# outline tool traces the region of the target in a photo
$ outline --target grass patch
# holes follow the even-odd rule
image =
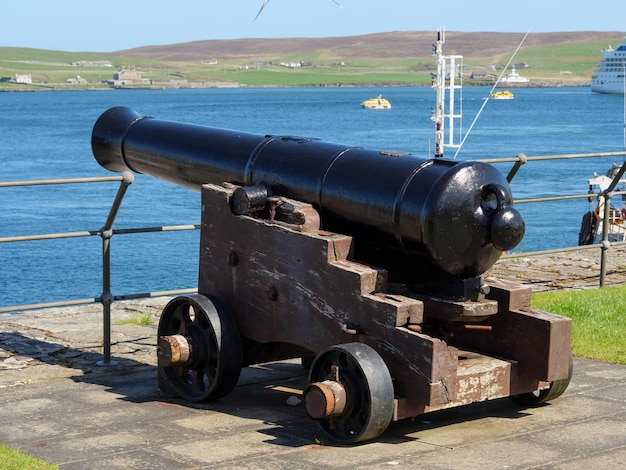
[[[131,325],[150,326],[153,321],[153,314],[149,312],[136,311],[128,318],[124,319],[114,322],[118,325]]]
[[[575,291],[544,292],[533,294],[532,307],[564,316],[573,319],[572,349],[575,356],[603,361],[611,363],[626,364],[626,313],[623,308],[626,303],[626,285],[619,287],[607,287],[589,290]]]
[[[0,468],[4,470],[51,470],[58,469],[57,465],[50,464],[44,461],[26,454],[16,449],[0,444]]]

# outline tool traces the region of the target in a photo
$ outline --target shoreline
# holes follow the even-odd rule
[[[150,90],[197,89],[235,89],[239,88],[252,89],[275,88],[370,88],[423,87],[430,87],[430,84],[390,83],[352,84],[328,84],[300,85],[273,85],[253,86],[237,83],[216,83],[212,82],[209,84],[199,83],[186,86],[161,84],[150,86],[139,86],[113,87],[108,85],[72,88],[64,85],[54,86],[31,84],[18,89],[12,89],[0,87],[0,92],[35,92],[58,91],[85,91]],[[553,88],[559,88],[574,87],[578,88],[591,87],[591,81],[575,81],[569,82],[544,80],[528,85],[507,87],[498,85],[495,89],[507,89],[511,90],[522,89]],[[465,83],[464,87],[493,87],[494,83]]]

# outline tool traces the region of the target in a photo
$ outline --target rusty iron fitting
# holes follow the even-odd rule
[[[305,410],[310,418],[315,419],[324,419],[336,416],[340,416],[344,411],[346,404],[346,391],[342,384],[336,381],[326,380],[327,381],[311,383],[307,386],[303,393]]]
[[[467,330],[488,331],[492,331],[492,328],[493,329],[491,325],[469,324],[464,324],[460,327]]]
[[[191,346],[188,340],[185,336],[178,334],[174,335],[168,336],[160,336],[158,339],[158,347],[157,352],[159,364],[164,367],[177,367],[186,365],[189,361],[191,356]]]

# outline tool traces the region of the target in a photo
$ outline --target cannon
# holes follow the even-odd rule
[[[198,294],[176,297],[165,306],[158,325],[158,381],[163,392],[191,401],[204,401],[226,396],[235,386],[243,366],[300,357],[309,368],[308,382],[302,393],[305,411],[333,442],[352,444],[378,437],[392,422],[432,411],[506,396],[525,407],[540,404],[562,395],[572,376],[571,320],[532,308],[530,288],[491,276],[491,268],[502,253],[515,247],[524,235],[524,220],[514,206],[509,184],[499,171],[487,163],[418,158],[412,155],[347,146],[304,137],[263,135],[155,119],[121,106],[105,111],[94,125],[91,143],[96,161],[107,170],[145,173],[201,192],[202,206],[198,283]]]

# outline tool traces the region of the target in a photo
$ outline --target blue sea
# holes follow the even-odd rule
[[[110,107],[122,105],[158,118],[266,134],[297,135],[368,148],[408,152],[426,158],[434,149],[434,125],[430,118],[436,92],[429,87],[341,88],[295,88],[83,91],[0,93],[0,181],[9,181],[113,175],[96,164],[90,149],[91,130],[99,115]],[[457,160],[512,157],[520,153],[535,155],[620,151],[624,149],[624,104],[622,96],[592,94],[588,88],[532,88],[515,90],[514,101],[488,101],[458,155]],[[100,296],[101,292],[101,238],[84,238],[0,244],[0,306],[6,306]],[[0,237],[46,233],[97,230],[103,226],[118,186],[117,182],[20,188],[0,188]],[[116,236],[111,241],[113,295],[197,287],[199,231]],[[140,174],[129,188],[114,227],[123,228],[200,223],[199,194]],[[577,160],[529,163],[521,169],[511,184],[515,199],[587,192],[587,181],[595,172],[604,173],[616,158],[597,160]],[[527,223],[526,235],[517,250],[531,251],[576,245],[582,214],[590,208],[586,198],[567,202],[518,205]],[[464,87],[462,99],[462,132],[470,127],[490,90],[485,87]],[[394,105],[389,111],[370,111],[360,108],[359,102],[382,93]],[[505,174],[512,164],[497,164]],[[456,152],[447,148],[445,156],[451,158]]]

